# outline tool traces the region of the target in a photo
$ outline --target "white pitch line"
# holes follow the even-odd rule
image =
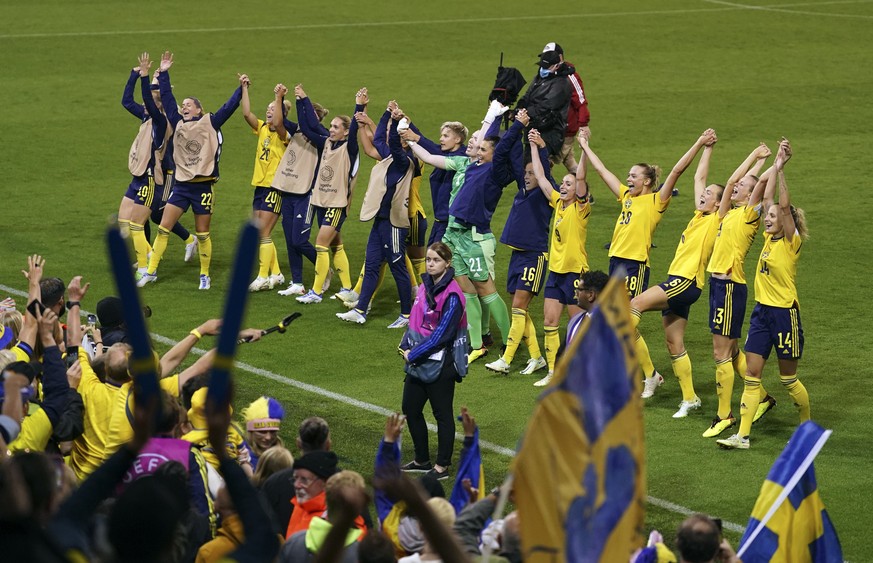
[[[762,11],[800,15],[806,15],[836,17],[854,19],[873,19],[873,15],[821,12],[801,10],[785,9],[787,7],[795,7],[858,3],[866,3],[871,0],[836,0],[831,2],[811,3],[799,3],[768,6],[742,4],[723,0],[702,0],[705,2],[718,5],[740,9]]]
[[[236,368],[304,391],[335,400],[344,404],[382,416],[388,416],[396,411],[363,401],[310,384],[289,378],[268,370],[256,367],[244,362],[235,362]],[[697,512],[691,509],[656,497],[647,496],[648,502],[661,508],[686,516]],[[506,457],[515,457],[515,450],[485,440],[479,439],[480,447]],[[151,333],[152,338],[156,341],[169,346],[175,345],[179,342],[157,333]],[[724,528],[739,533],[744,533],[746,527],[727,521],[723,521]],[[0,283],[0,289],[15,295],[26,297],[27,293]],[[208,352],[196,347],[191,350],[194,354],[201,356]],[[428,422],[428,429],[433,433],[437,432],[437,426]],[[455,433],[456,440],[463,441],[464,436],[459,433]],[[84,316],[91,313],[81,309],[80,314]]]
[[[124,35],[140,35],[241,32],[264,31],[284,31],[350,28],[385,27],[423,25],[435,24],[439,25],[477,23],[495,23],[517,21],[562,20],[609,17],[671,15],[689,13],[732,11],[740,8],[740,5],[722,8],[703,8],[668,10],[657,10],[633,12],[588,13],[520,16],[491,17],[458,19],[438,19],[403,21],[355,22],[272,26],[226,27],[216,28],[186,29],[122,30],[51,33],[11,34],[0,35],[0,39],[20,39],[66,37],[90,37]]]

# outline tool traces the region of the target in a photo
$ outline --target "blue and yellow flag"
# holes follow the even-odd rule
[[[472,501],[463,486],[463,479],[470,479],[471,486],[478,490],[478,496],[476,500],[482,500],[486,495],[484,472],[479,442],[479,431],[476,427],[470,448],[465,447],[462,452],[458,470],[450,497],[450,502],[458,514]]]
[[[550,562],[627,561],[631,553],[644,544],[645,463],[641,392],[642,375],[633,348],[634,332],[624,280],[613,277],[598,299],[598,305],[582,324],[557,368],[550,387],[543,393],[528,426],[523,443],[513,464],[515,500],[519,511],[524,559],[528,563]]]
[[[794,563],[843,561],[841,546],[835,530],[818,492],[813,460],[832,432],[808,420],[800,425],[769,472],[753,510],[745,534],[741,540],[738,554],[745,563],[766,562],[789,562]]]

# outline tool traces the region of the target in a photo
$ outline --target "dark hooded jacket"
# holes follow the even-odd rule
[[[563,62],[555,72],[550,74],[544,78],[537,74],[524,95],[519,101],[516,107],[526,109],[530,120],[529,127],[539,131],[546,144],[550,154],[559,154],[563,142],[564,132],[567,126],[567,117],[572,95],[572,88],[568,78],[575,73],[575,68]]]

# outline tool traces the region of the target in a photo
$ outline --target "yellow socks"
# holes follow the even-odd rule
[[[683,401],[693,401],[696,396],[693,385],[692,370],[692,365],[689,357],[687,351],[680,354],[671,356],[671,362],[674,373],[678,380],[683,397]]]
[[[212,248],[212,243],[210,234],[207,230],[206,232],[196,232],[195,234],[198,240],[198,249],[200,257],[200,275],[204,275],[209,276],[209,270],[211,262]]]
[[[749,377],[744,377],[744,390],[741,401],[740,410],[741,419],[738,432],[739,436],[744,438],[749,436],[754,417],[757,411],[761,399],[759,389],[761,380]]]
[[[798,410],[800,417],[800,421],[803,422],[810,420],[810,410],[809,397],[806,388],[797,378],[796,374],[785,375],[780,373],[780,378],[781,382],[786,389],[793,400],[795,406]]]
[[[555,326],[544,326],[544,334],[545,354],[547,361],[549,370],[554,372],[557,354],[560,344],[559,327]]]
[[[130,234],[130,221],[125,219],[118,219],[118,223],[120,232],[123,238],[128,238]]]
[[[259,250],[259,264],[258,277],[265,278],[269,277],[270,269],[273,259],[273,255],[275,248],[270,237],[265,237],[260,239]]]
[[[639,325],[641,318],[642,313],[638,310],[634,308],[631,308],[631,315],[632,327],[635,328]]]
[[[421,277],[426,271],[426,258],[412,258],[411,260],[414,272],[415,272],[415,280],[414,285],[418,285],[422,282]]]
[[[281,271],[278,259],[278,255],[276,247],[271,238],[270,240],[271,252],[271,261],[269,271],[270,274],[281,274]]]
[[[655,369],[645,340],[639,332],[635,344],[635,348],[639,363],[645,377],[650,377],[654,375]]]
[[[727,418],[731,412],[731,404],[734,381],[734,368],[730,359],[726,359],[716,361],[716,392],[718,400],[718,407],[717,416],[721,419]]]
[[[341,288],[347,289],[352,287],[350,272],[350,268],[348,258],[343,245],[339,245],[331,248],[333,252],[333,259],[335,270],[341,281]],[[320,289],[320,286],[316,285],[316,289]]]
[[[137,262],[138,268],[146,268],[148,265],[148,254],[151,250],[151,246],[145,236],[144,225],[131,222],[129,224],[130,235],[133,241]]]
[[[507,364],[511,364],[519,345],[524,338],[525,328],[527,320],[527,312],[523,309],[513,307],[511,317],[511,323],[506,344],[506,349],[503,355],[503,359]]]
[[[529,352],[531,358],[535,359],[541,357],[542,355],[538,342],[535,325],[528,312],[526,312],[526,319],[524,337],[524,342],[527,344]]]
[[[155,274],[168,243],[170,231],[159,225],[157,232],[151,258],[149,262],[148,269],[148,274]]]
[[[316,245],[315,279],[311,290],[320,295],[321,295],[323,286],[328,274],[330,267],[329,248],[324,246]]]

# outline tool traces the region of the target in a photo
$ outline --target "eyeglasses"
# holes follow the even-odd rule
[[[585,291],[589,292],[594,291],[594,289],[589,287],[581,286],[576,287],[575,290],[580,292]]]
[[[292,482],[296,484],[299,483],[302,487],[307,488],[320,479],[317,477],[313,477],[309,478],[301,476],[295,474],[292,478]]]

